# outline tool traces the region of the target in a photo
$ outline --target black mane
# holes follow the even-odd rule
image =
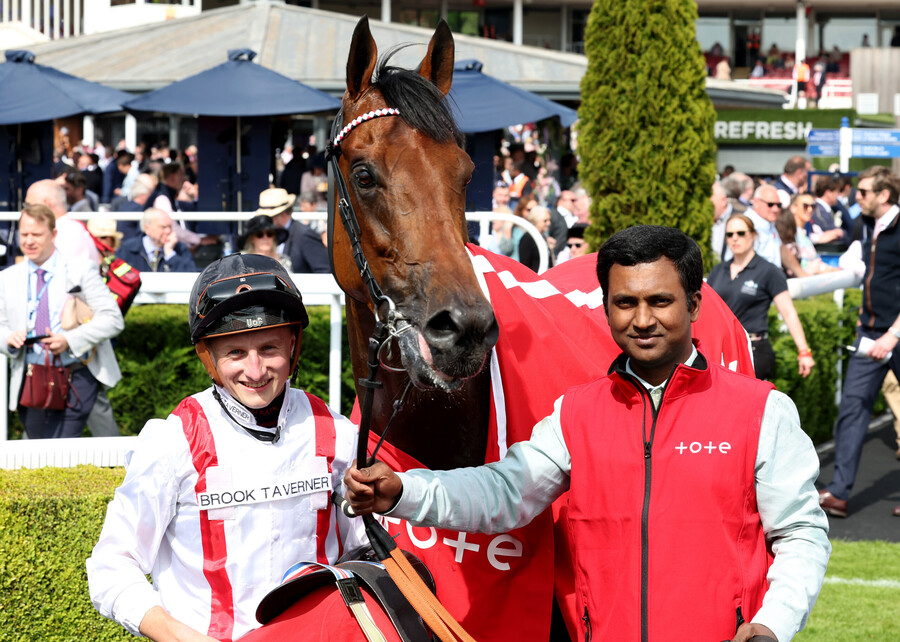
[[[435,85],[415,71],[390,65],[390,59],[404,46],[400,46],[390,50],[378,64],[373,84],[382,94],[388,106],[399,110],[401,118],[411,127],[439,142],[454,140],[458,146],[464,147],[465,143],[464,133],[460,132],[452,113],[449,101]]]

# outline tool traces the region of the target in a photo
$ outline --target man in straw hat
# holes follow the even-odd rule
[[[330,273],[330,265],[327,250],[319,235],[308,226],[292,219],[293,205],[297,197],[281,188],[271,188],[259,193],[259,209],[256,210],[255,215],[269,215],[275,225],[288,230],[288,237],[282,247],[278,248],[279,253],[289,257],[293,273]],[[305,195],[301,195],[301,202],[306,202]]]
[[[121,243],[123,237],[123,233],[117,230],[116,220],[109,218],[98,218],[90,218],[86,224],[88,230],[91,234],[109,247],[113,251],[117,250]]]

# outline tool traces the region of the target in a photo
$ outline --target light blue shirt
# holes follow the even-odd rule
[[[769,586],[761,608],[751,621],[766,626],[775,633],[779,642],[788,642],[804,626],[821,588],[831,548],[828,538],[828,521],[818,502],[818,493],[814,485],[819,473],[818,457],[809,438],[801,429],[796,407],[785,394],[773,390],[768,396],[762,420],[755,469],[757,503],[763,528],[776,556],[767,576]],[[402,496],[390,514],[418,525],[433,526],[468,532],[501,533],[526,525],[569,488],[571,460],[561,427],[560,416],[562,400],[561,396],[555,403],[553,413],[535,425],[530,441],[515,443],[501,461],[483,466],[440,472],[417,470],[399,474],[403,484]],[[688,363],[697,357],[695,349]]]
[[[53,295],[60,290],[49,287],[54,278],[64,278],[57,266],[58,252],[54,251],[52,255],[40,266],[29,259],[27,260],[28,274],[28,295],[27,318],[27,329],[29,336],[44,334],[45,328],[34,329],[36,313],[40,295],[45,294],[48,298],[49,316],[52,332],[58,333],[62,331],[60,317],[65,300]],[[44,278],[45,292],[40,292],[37,286],[38,279],[36,271],[42,268],[45,272]]]
[[[65,280],[65,275],[58,262],[59,252],[55,251],[44,263],[39,266],[30,260],[27,260],[28,274],[28,300],[26,321],[28,336],[40,335],[45,333],[45,329],[34,327],[39,294],[41,294],[37,287],[37,269],[45,269],[44,280],[48,305],[51,331],[56,334],[64,333],[61,323],[62,311],[68,295],[62,297],[58,295],[66,289],[58,287],[58,283],[51,284],[54,279]],[[26,363],[44,363],[44,350],[38,342],[32,346],[25,348]],[[79,360],[73,355],[68,350],[59,355],[62,365],[69,365]]]

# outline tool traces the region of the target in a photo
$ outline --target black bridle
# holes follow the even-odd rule
[[[374,305],[376,320],[374,331],[368,342],[367,359],[367,377],[358,379],[358,383],[365,392],[360,404],[360,422],[357,455],[357,467],[365,467],[374,463],[376,454],[394,419],[401,409],[411,386],[409,382],[399,400],[395,401],[393,412],[370,457],[366,453],[371,424],[371,415],[375,392],[384,386],[377,379],[381,366],[381,351],[397,336],[414,328],[408,320],[399,313],[394,302],[381,289],[366,257],[361,242],[361,230],[356,213],[351,202],[348,188],[338,162],[342,152],[340,144],[352,130],[363,123],[376,118],[401,115],[398,109],[384,108],[364,113],[342,128],[343,114],[339,112],[332,125],[331,137],[326,146],[326,160],[334,189],[329,189],[328,228],[333,242],[334,227],[334,191],[338,192],[337,208],[344,228],[351,244],[354,260]],[[363,516],[367,532],[374,548],[380,554],[376,540],[383,542],[384,538],[373,533],[374,525],[393,544],[389,536],[371,516]],[[333,501],[349,517],[355,517],[347,502],[334,493]],[[329,241],[328,248],[333,272],[333,243]]]
[[[349,195],[349,191],[338,162],[342,152],[340,145],[344,138],[357,126],[375,118],[389,116],[399,116],[400,112],[392,107],[369,112],[352,120],[349,124],[341,128],[343,120],[343,111],[339,112],[333,122],[331,136],[326,146],[326,159],[339,196],[337,206],[341,220],[350,240],[355,262],[362,278],[368,289],[376,310],[376,316],[380,315],[381,304],[387,303],[390,311],[395,309],[393,302],[385,295],[377,282],[363,251],[360,239],[361,229]],[[329,202],[328,225],[329,231],[334,229],[333,223],[334,211],[333,203]],[[333,244],[329,242],[329,252],[333,270]],[[333,197],[333,193],[329,191],[329,201]]]

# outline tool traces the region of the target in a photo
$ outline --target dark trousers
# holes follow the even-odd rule
[[[72,370],[72,378],[68,398],[68,407],[61,411],[30,408],[18,406],[19,415],[29,439],[81,437],[89,415],[97,397],[100,384],[85,366],[79,366]]]
[[[754,372],[757,379],[762,380],[769,380],[772,376],[774,372],[775,358],[774,351],[768,339],[751,340],[751,346],[754,364]]]
[[[848,369],[844,380],[840,408],[834,433],[835,451],[835,468],[833,478],[827,489],[836,497],[843,500],[848,500],[858,469],[863,443],[867,433],[875,400],[889,369],[900,378],[900,346],[894,350],[889,363],[883,364],[862,356],[852,356],[848,361]],[[875,340],[881,336],[883,332],[858,329],[857,338],[854,344],[858,346],[860,336],[865,336]]]

